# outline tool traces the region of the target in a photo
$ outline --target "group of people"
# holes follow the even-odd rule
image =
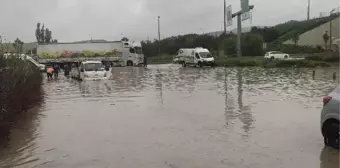
[[[53,75],[56,79],[58,76],[59,70],[60,70],[58,65],[57,64],[51,67],[48,67],[46,71],[47,75],[48,80],[49,79],[53,78]]]
[[[54,75],[55,78],[57,78],[60,71],[60,68],[58,64],[56,64],[52,66],[47,68],[46,73],[47,73],[47,77],[48,79],[52,79]],[[64,75],[67,76],[69,75],[70,71],[70,66],[69,68],[68,64],[65,64],[63,68],[64,70]]]

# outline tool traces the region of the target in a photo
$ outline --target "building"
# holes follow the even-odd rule
[[[297,43],[297,45],[308,46],[313,46],[315,47],[320,46],[324,48],[329,48],[329,44],[330,42],[329,40],[326,45],[323,36],[326,32],[329,36],[330,34],[330,28],[332,33],[332,37],[333,38],[329,38],[330,41],[332,39],[332,49],[339,49],[339,38],[340,40],[339,31],[340,18],[338,15],[337,17],[330,21],[320,25],[319,26],[315,28],[300,34]],[[290,40],[284,41],[283,44],[295,44],[293,40],[291,38]]]

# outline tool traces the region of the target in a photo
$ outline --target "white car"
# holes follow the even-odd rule
[[[101,61],[84,61],[83,63],[82,61],[80,65],[81,66],[72,68],[71,73],[70,72],[71,77],[81,80],[97,80],[108,79],[110,76],[110,70],[108,71],[105,70],[105,67]]]
[[[289,54],[284,53],[280,51],[269,51],[271,52],[267,52],[264,57],[264,58],[271,59],[288,59],[290,58]]]
[[[324,138],[324,143],[326,146],[330,146],[336,149],[339,149],[339,132],[340,134],[339,127],[339,108],[340,102],[339,104],[340,90],[340,85],[338,85],[336,89],[335,89],[327,96],[323,98],[323,108],[321,114],[321,132]]]

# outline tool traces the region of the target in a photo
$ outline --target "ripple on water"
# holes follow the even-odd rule
[[[110,80],[104,81],[90,81],[80,82],[61,76],[58,80],[44,81],[45,99],[44,104],[38,109],[37,115],[20,123],[18,127],[26,130],[14,129],[9,145],[0,156],[0,167],[40,167],[45,168],[106,166],[129,167],[196,167],[223,167],[227,165],[237,167],[246,167],[250,165],[254,167],[310,167],[319,163],[325,165],[325,160],[339,156],[326,149],[320,151],[321,145],[317,118],[320,110],[322,97],[339,83],[332,80],[327,69],[317,69],[316,78],[312,79],[312,69],[299,69],[227,68],[185,68],[175,65],[153,65],[146,69],[132,67],[114,68]],[[316,155],[321,154],[319,162]],[[299,150],[308,147],[308,151]],[[296,132],[302,128],[303,132]]]

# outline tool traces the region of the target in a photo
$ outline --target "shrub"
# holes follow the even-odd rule
[[[30,62],[13,58],[5,59],[0,55],[0,140],[9,133],[9,129],[14,122],[16,121],[16,117],[23,112],[27,110],[33,105],[42,100],[42,89],[41,91],[42,76],[38,69],[33,65]]]

